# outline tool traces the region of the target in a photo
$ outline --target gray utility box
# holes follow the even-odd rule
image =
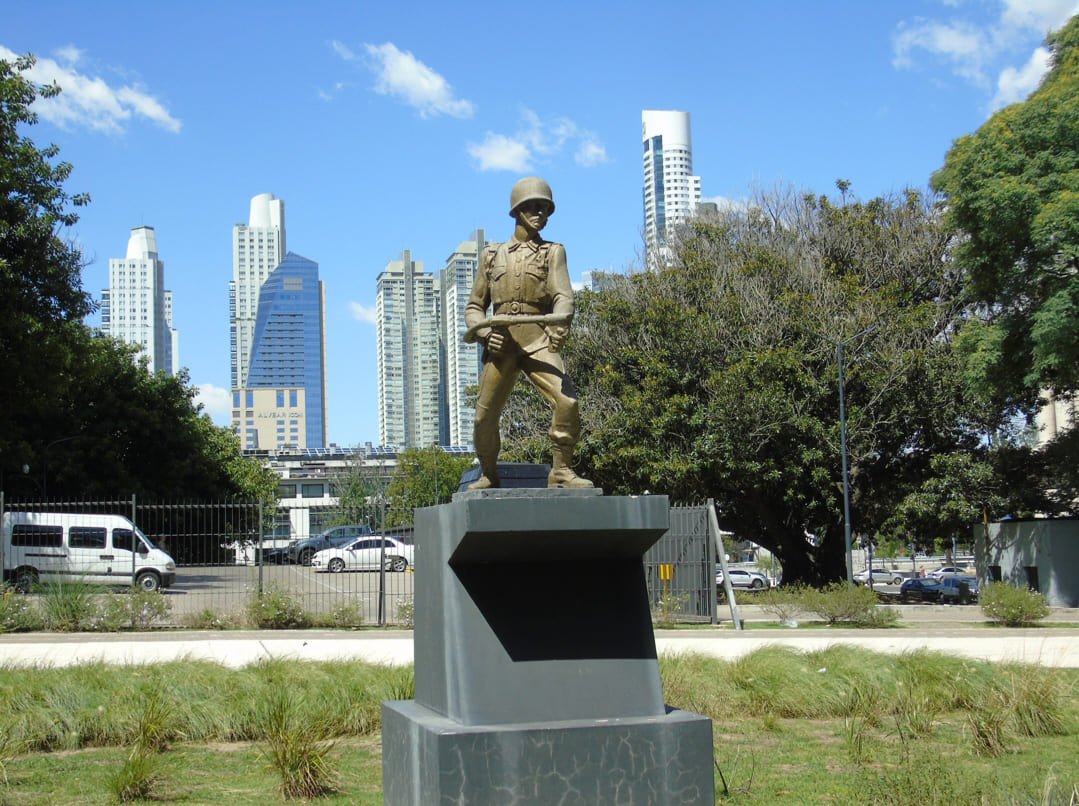
[[[668,708],[664,705],[642,561],[643,554],[668,528],[667,497],[604,497],[598,489],[554,490],[535,488],[456,493],[453,503],[417,512],[415,564],[415,700],[383,703],[383,801],[389,805],[483,804],[715,804],[711,720]]]

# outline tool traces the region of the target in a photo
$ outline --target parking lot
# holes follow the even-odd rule
[[[407,619],[400,606],[412,603],[414,575],[410,572],[349,571],[341,573],[320,573],[308,566],[290,565],[267,565],[263,566],[190,566],[178,568],[176,583],[163,593],[171,604],[173,620],[181,623],[206,611],[222,616],[241,613],[257,591],[282,590],[297,600],[306,611],[316,614],[329,614],[343,605],[354,605],[361,608],[364,624],[380,624],[380,599],[382,623],[395,624]]]

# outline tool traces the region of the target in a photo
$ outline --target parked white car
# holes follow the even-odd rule
[[[414,547],[394,538],[374,535],[358,538],[342,547],[326,549],[315,553],[311,560],[311,567],[317,572],[339,573],[348,570],[378,569],[384,560],[386,570],[402,572],[412,566]]]
[[[868,584],[871,573],[873,584],[889,584],[900,585],[906,577],[901,573],[896,571],[879,568],[875,568],[870,571],[870,569],[864,569],[853,576],[853,580],[858,583],[863,584]]]
[[[970,571],[966,567],[950,566],[942,567],[930,572],[930,576],[940,582],[947,577],[969,575]]]
[[[757,590],[769,587],[770,584],[766,576],[760,573],[741,569],[729,569],[730,580],[732,587],[743,589],[753,589]],[[718,587],[723,587],[723,573],[720,567],[717,566],[716,573],[716,583]]]

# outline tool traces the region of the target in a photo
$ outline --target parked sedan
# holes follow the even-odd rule
[[[386,569],[399,572],[404,571],[412,565],[414,547],[394,538],[377,536],[365,536],[357,539],[343,547],[319,551],[312,556],[311,567],[317,572],[339,573],[347,570],[378,569],[384,560]]]
[[[861,584],[868,584],[871,573],[873,584],[889,584],[900,585],[905,579],[904,575],[898,572],[879,568],[870,569],[865,569],[854,575],[854,581]]]
[[[940,582],[947,577],[965,575],[969,574],[968,568],[960,567],[948,566],[950,567],[942,567],[930,572],[930,576]]]
[[[755,589],[757,590],[769,587],[769,582],[766,576],[760,573],[741,569],[729,569],[730,580],[732,587],[746,589]],[[717,567],[716,574],[716,583],[718,587],[723,587],[723,573],[721,569]]]
[[[942,584],[931,578],[912,578],[904,581],[900,589],[900,598],[902,602],[915,601],[940,601]]]
[[[942,601],[964,604],[977,599],[979,590],[977,577],[968,575],[947,577],[942,580],[940,596]]]

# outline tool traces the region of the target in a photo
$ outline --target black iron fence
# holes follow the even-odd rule
[[[178,626],[209,627],[248,624],[290,608],[321,624],[409,626],[412,620],[414,547],[411,527],[385,528],[387,523],[409,523],[412,519],[382,508],[360,510],[334,505],[282,508],[249,501],[189,502],[144,501],[136,498],[112,501],[61,501],[15,500],[0,496],[6,538],[0,566],[4,582],[33,591],[51,583],[78,582],[116,589],[134,585],[144,590],[160,590],[169,603],[168,623]],[[716,622],[715,545],[708,529],[706,505],[671,507],[671,529],[645,556],[644,569],[656,622]]]

